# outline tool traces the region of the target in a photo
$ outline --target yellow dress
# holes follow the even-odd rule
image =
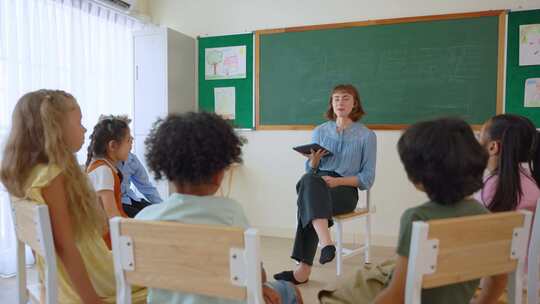
[[[101,235],[94,231],[87,231],[80,241],[76,242],[91,281],[97,293],[105,303],[115,303],[116,297],[116,287],[112,254],[108,249]],[[51,165],[37,165],[31,172],[26,185],[26,198],[41,204],[46,203],[40,191],[62,172],[57,166]],[[70,278],[63,265],[60,259],[57,259],[58,295],[58,303],[63,304],[82,303],[76,291],[70,282]],[[132,303],[146,303],[146,299],[147,293],[146,288],[132,286]],[[37,263],[41,279],[43,279],[44,267],[44,260],[38,256]]]

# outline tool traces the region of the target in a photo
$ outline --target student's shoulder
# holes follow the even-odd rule
[[[240,211],[243,212],[243,209],[240,203],[233,199],[232,199],[225,197],[217,196],[215,197],[208,197],[208,199],[211,199],[216,206],[219,206],[225,209],[236,212]]]
[[[94,170],[92,170],[89,174],[95,173],[96,174],[111,174],[112,176],[113,171],[110,167],[105,164],[99,164],[101,165],[97,165]]]
[[[473,199],[465,199],[452,205],[444,205],[431,201],[422,204],[408,209],[402,214],[402,221],[413,221],[418,220],[425,221],[433,219],[438,219],[463,216],[485,214],[489,212],[482,204]]]
[[[102,182],[109,183],[114,182],[114,177],[112,169],[110,168],[106,165],[100,165],[96,167],[91,171],[87,173],[89,178],[92,182],[93,183],[98,183],[96,182],[104,183]]]
[[[445,207],[432,201],[428,201],[416,206],[406,209],[402,215],[402,219],[421,220],[428,220],[441,217],[440,215]]]
[[[113,171],[106,161],[101,159],[96,159],[98,160],[93,160],[86,169],[87,174],[89,175],[104,174],[113,173]]]
[[[218,206],[219,209],[223,210],[223,213],[227,213],[232,217],[234,225],[239,224],[242,226],[248,226],[247,219],[243,208],[241,204],[235,200],[229,198],[223,197],[211,197],[214,201],[214,206]]]
[[[45,187],[51,183],[55,178],[62,174],[62,168],[55,164],[38,164],[30,170],[30,173],[26,183],[29,186],[24,188],[41,188]]]
[[[429,213],[430,205],[429,207],[429,202],[416,206],[407,209],[403,212],[401,216],[401,220],[402,224],[405,223],[417,220],[425,220],[429,218],[426,215],[426,213]]]
[[[491,212],[482,204],[482,203],[477,200],[473,198],[466,200],[462,202],[466,207],[472,215],[481,214],[486,214]]]
[[[142,209],[135,217],[135,219],[146,220],[161,220],[163,216],[171,211],[171,209],[175,207],[174,202],[171,202],[170,199],[157,204],[153,204]]]
[[[130,152],[128,156],[127,163],[133,166],[138,165],[142,165],[142,164],[139,159],[136,155]]]

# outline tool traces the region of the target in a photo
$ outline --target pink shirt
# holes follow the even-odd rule
[[[520,178],[522,193],[516,210],[525,209],[535,212],[537,202],[540,197],[540,189],[532,177],[528,165],[521,165]],[[487,175],[484,179],[484,186],[481,190],[474,194],[474,198],[485,206],[487,207],[493,198],[496,190],[498,179],[498,175]]]

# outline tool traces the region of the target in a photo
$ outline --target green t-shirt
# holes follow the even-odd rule
[[[401,217],[397,251],[400,256],[409,257],[411,237],[412,233],[412,225],[414,221],[424,221],[482,214],[488,213],[488,210],[475,200],[471,199],[466,199],[458,203],[451,205],[443,205],[433,202],[429,202],[406,210]],[[466,282],[422,290],[422,303],[447,304],[468,304],[479,284],[479,279]]]

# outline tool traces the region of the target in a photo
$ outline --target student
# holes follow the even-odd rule
[[[100,199],[109,218],[116,216],[127,217],[121,203],[121,186],[122,176],[116,166],[120,162],[128,159],[129,152],[132,147],[132,139],[129,127],[125,120],[117,118],[113,116],[102,116],[94,128],[93,132],[90,137],[91,141],[88,148],[88,154],[86,164],[86,169],[91,182]]]
[[[86,176],[81,170],[74,155],[82,146],[86,130],[81,124],[81,111],[74,97],[64,91],[40,90],[23,95],[16,105],[13,114],[12,126],[5,149],[0,171],[1,180],[11,195],[47,205],[49,210],[55,249],[59,260],[57,264],[58,286],[58,303],[115,303],[115,280],[112,256],[101,237],[106,225],[106,218],[103,211],[96,202],[96,196],[89,184]],[[134,302],[144,303],[146,295],[145,289],[134,288]],[[38,255],[37,264],[41,280],[43,280],[44,260]]]
[[[116,216],[124,217],[128,217],[121,202],[121,188],[122,176],[116,167],[119,162],[127,159],[128,154],[132,147],[132,139],[129,127],[125,120],[112,116],[102,116],[94,128],[93,132],[90,136],[91,141],[88,147],[88,152],[86,164],[86,171],[91,182],[105,211],[108,218],[112,218]],[[104,235],[104,239],[108,247],[111,248],[110,234],[107,230]],[[132,206],[125,206],[127,210]]]
[[[505,114],[496,116],[490,119],[482,126],[479,141],[489,154],[487,170],[488,174],[484,177],[484,187],[475,195],[476,199],[493,212],[508,211],[519,209],[526,209],[534,212],[540,195],[540,135],[536,130],[532,122],[528,119],[517,115]]]
[[[339,283],[337,288],[330,288],[319,293],[320,303],[404,303],[405,286],[413,222],[473,215],[488,213],[486,209],[469,197],[482,186],[482,176],[488,156],[476,140],[470,127],[464,121],[456,119],[439,119],[415,124],[406,130],[398,142],[398,152],[410,180],[418,190],[426,193],[429,198],[428,202],[406,210],[401,217],[396,260],[384,263],[375,267],[367,267],[357,272],[355,276]],[[421,303],[454,304],[462,304],[469,303],[479,283],[479,279],[467,282],[423,290]],[[493,303],[503,291],[506,281],[506,274],[487,278],[486,283],[476,303]]]
[[[136,155],[130,152],[126,161],[119,162],[117,166],[123,177],[121,185],[121,192],[122,196],[121,198],[124,209],[129,217],[134,217],[139,211],[152,204],[161,203],[162,200],[155,186],[151,183],[147,172],[143,165]],[[132,183],[138,191],[145,197],[143,198],[139,197],[131,188]],[[125,206],[133,206],[131,208]]]
[[[189,113],[181,115],[172,115],[157,123],[146,140],[147,150],[146,154],[148,166],[159,180],[164,175],[174,186],[175,192],[162,203],[146,207],[136,217],[137,219],[150,220],[175,221],[193,224],[201,224],[248,227],[248,222],[240,205],[235,201],[222,197],[213,196],[220,186],[226,169],[233,163],[241,161],[241,147],[243,143],[227,122],[215,114],[203,113]],[[150,289],[147,303],[239,303],[239,301],[233,301],[211,297],[157,289]],[[290,283],[283,280],[264,284],[263,291],[267,303],[301,303],[300,292]]]
[[[146,170],[136,155],[130,152],[127,160],[118,162],[117,168],[120,172],[122,176],[121,189],[121,199],[124,211],[126,212],[129,217],[133,217],[141,210],[151,204],[160,203],[162,200],[155,186],[151,183]],[[141,199],[131,188],[131,183],[145,197]],[[126,116],[117,116],[116,118],[122,119],[129,125],[132,121]]]

